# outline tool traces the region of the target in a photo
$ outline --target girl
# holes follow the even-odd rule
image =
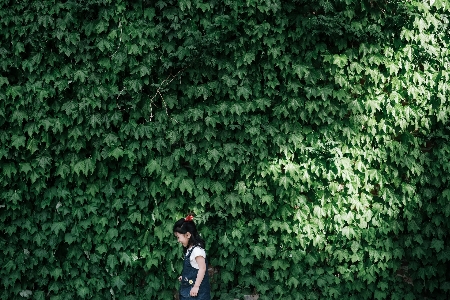
[[[204,240],[200,237],[193,220],[193,215],[190,214],[185,218],[178,220],[173,227],[173,231],[179,243],[183,244],[184,260],[182,275],[177,279],[181,282],[180,291],[180,300],[188,299],[191,297],[195,297],[199,300],[210,300],[210,289],[208,271],[207,273],[208,264],[206,259],[205,244]]]

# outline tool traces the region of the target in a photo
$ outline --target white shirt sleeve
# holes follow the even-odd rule
[[[201,248],[198,246],[196,246],[192,252],[190,258],[190,262],[191,266],[197,269],[199,269],[199,266],[195,259],[196,257],[201,256],[205,258],[206,260],[206,254],[205,250]]]

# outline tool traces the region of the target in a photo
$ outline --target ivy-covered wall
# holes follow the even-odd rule
[[[212,286],[215,299],[232,299],[256,292],[263,299],[448,299],[450,287],[449,218],[450,214],[449,1],[287,0],[199,0],[123,1],[119,0],[17,1],[0,0],[0,231],[1,299],[172,299],[181,267],[181,250],[171,232],[173,222],[190,211],[196,214],[214,273]]]

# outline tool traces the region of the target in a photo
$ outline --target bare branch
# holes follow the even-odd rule
[[[153,101],[158,95],[160,97],[165,108],[166,114],[169,118],[171,118],[169,115],[168,111],[168,107],[166,102],[161,92],[161,88],[162,89],[171,83],[178,75],[179,74],[187,68],[188,67],[185,67],[177,72],[175,75],[169,74],[169,76],[160,83],[154,95],[150,99],[150,109],[151,113],[150,118],[150,122],[153,117],[152,105],[155,105]],[[172,118],[177,124],[178,122],[177,120]],[[181,75],[180,77],[180,84],[181,82]]]

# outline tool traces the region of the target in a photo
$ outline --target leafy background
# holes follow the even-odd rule
[[[195,211],[213,269],[212,287],[214,299],[230,299],[254,292],[262,299],[448,299],[450,287],[450,250],[448,241],[450,206],[449,170],[449,4],[446,0],[426,1],[295,1],[173,0],[157,1],[4,1],[0,1],[0,229],[1,299],[172,299],[181,265],[181,250],[170,233],[174,221],[190,211]]]

